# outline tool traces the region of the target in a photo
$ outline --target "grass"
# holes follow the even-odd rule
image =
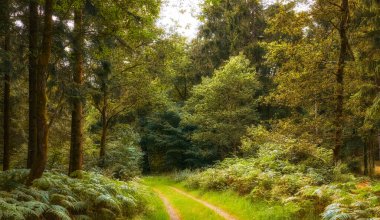
[[[172,181],[167,177],[148,177],[143,180],[148,185],[161,191],[171,201],[173,206],[178,209],[184,220],[207,219],[222,219],[218,216],[206,216],[213,212],[200,204],[179,194],[168,187],[169,185],[183,190],[194,196],[221,208],[239,219],[244,220],[261,219],[259,220],[274,219],[284,220],[291,219],[308,219],[306,220],[320,219],[321,218],[311,212],[302,217],[294,215],[298,211],[298,207],[293,204],[284,205],[272,202],[270,203],[263,200],[257,200],[253,201],[247,197],[241,196],[234,192],[230,191],[207,191],[190,189],[186,188],[183,184]]]
[[[148,177],[144,179],[145,183],[155,189],[160,191],[170,202],[174,208],[178,211],[183,220],[198,220],[202,219],[213,220],[222,220],[223,218],[218,215],[211,210],[199,203],[189,198],[182,195],[170,188],[173,184],[168,178],[162,177]],[[158,218],[151,218],[152,220]]]
[[[168,213],[167,213],[164,205],[160,198],[152,191],[153,192],[150,192],[148,197],[147,199],[149,203],[148,202],[148,207],[146,208],[145,213],[134,218],[134,220],[168,220],[170,219]]]
[[[176,184],[176,187],[186,190],[189,193],[199,198],[215,205],[221,208],[242,220],[247,220],[258,219],[262,220],[283,219],[295,219],[294,213],[298,212],[298,208],[294,205],[290,204],[285,206],[281,204],[272,202],[272,203],[267,202],[262,200],[253,201],[247,197],[238,195],[236,192],[230,191],[207,191],[190,189],[186,188],[181,184]],[[308,216],[303,219],[320,219],[318,218],[312,218],[312,216]]]

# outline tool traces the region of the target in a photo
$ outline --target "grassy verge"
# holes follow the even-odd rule
[[[182,195],[170,188],[174,184],[168,178],[162,177],[148,177],[144,179],[145,183],[155,189],[160,191],[170,202],[174,208],[178,211],[180,215],[183,220],[198,220],[202,219],[213,220],[221,220],[223,219],[211,210],[199,203],[193,200]],[[157,218],[151,218],[152,220]]]
[[[247,197],[241,196],[232,191],[209,191],[189,189],[181,183],[176,183],[167,177],[148,177],[143,181],[150,186],[158,189],[166,195],[167,193],[170,201],[172,201],[174,206],[180,210],[182,215],[182,210],[191,210],[185,214],[187,215],[204,211],[205,207],[199,207],[202,209],[193,209],[192,211],[194,201],[181,201],[180,196],[168,188],[169,185],[183,190],[201,199],[221,208],[231,214],[242,220],[263,219],[263,220],[270,219],[308,219],[306,220],[320,219],[321,218],[311,212],[305,216],[301,217],[296,215],[299,208],[293,204],[283,205],[279,203],[272,202],[270,203],[263,200],[252,201]],[[194,219],[205,219],[203,218],[191,218]]]
[[[145,213],[134,218],[134,220],[168,220],[170,219],[168,213],[167,213],[164,205],[160,198],[152,191],[150,191],[147,200],[149,202],[145,211]]]
[[[195,196],[199,198],[215,205],[221,208],[242,220],[247,220],[258,219],[262,220],[283,219],[296,219],[295,213],[300,209],[298,207],[292,204],[284,205],[277,203],[271,203],[261,200],[252,201],[248,198],[243,196],[238,195],[236,192],[230,191],[209,191],[189,189],[185,187],[181,184],[176,184],[175,186],[182,189]],[[311,212],[311,214],[302,218],[296,218],[299,219],[305,219],[310,220],[315,219],[319,219],[319,217],[315,216]]]

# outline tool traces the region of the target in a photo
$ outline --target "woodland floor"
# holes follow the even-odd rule
[[[269,204],[262,201],[253,202],[245,197],[240,196],[233,192],[211,191],[192,190],[187,188],[182,184],[171,181],[168,177],[160,176],[151,176],[143,178],[143,182],[155,193],[156,197],[155,201],[150,201],[151,205],[155,206],[149,216],[140,217],[139,219],[146,220],[241,220],[264,219],[294,219],[290,217],[287,209],[278,204]]]
[[[148,177],[143,180],[147,185],[151,187],[161,200],[167,212],[168,216],[161,216],[162,220],[166,219],[175,220],[198,220],[202,219],[213,220],[238,220],[227,212],[221,208],[217,206],[195,196],[186,191],[182,188],[178,188],[174,183],[162,177]],[[146,219],[153,218],[151,217]]]

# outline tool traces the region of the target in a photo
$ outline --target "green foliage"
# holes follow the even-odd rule
[[[105,163],[102,171],[104,175],[111,176],[116,179],[123,180],[131,180],[132,178],[141,174],[141,166],[143,155],[139,145],[140,138],[138,133],[135,132],[131,126],[119,124],[112,128],[111,133],[109,140],[108,146],[108,152],[105,159]],[[94,162],[98,161],[94,157]]]
[[[141,139],[140,143],[146,154],[144,166],[144,170],[153,172],[162,171],[169,171],[175,169],[182,169],[192,167],[197,167],[202,165],[202,156],[193,153],[194,148],[188,137],[192,129],[190,126],[182,125],[180,115],[175,111],[171,111],[167,111],[154,114],[142,120],[142,126],[144,130],[144,134]]]
[[[274,131],[269,132],[261,126],[249,128],[247,134],[243,139],[243,149],[247,154],[248,158],[234,158],[226,159],[213,167],[200,172],[196,172],[192,175],[186,175],[185,182],[188,187],[212,190],[226,190],[231,189],[241,194],[250,196],[254,201],[259,198],[263,198],[269,201],[277,201],[287,205],[291,204],[295,206],[299,217],[306,216],[312,209],[316,213],[321,213],[322,218],[327,220],[336,219],[348,219],[373,218],[380,217],[379,208],[380,202],[378,182],[363,178],[355,178],[343,163],[332,167],[331,162],[331,152],[323,149],[301,138],[295,139]]]
[[[0,192],[1,196],[0,201],[0,218],[9,219],[37,219],[41,218],[52,219],[104,219],[129,218],[143,211],[146,202],[145,197],[146,189],[136,182],[132,181],[127,183],[109,179],[101,175],[93,173],[79,172],[72,174],[78,178],[71,178],[63,174],[52,172],[46,172],[43,177],[34,181],[32,187],[28,188],[23,183],[28,174],[27,170],[11,170],[6,172],[0,173]],[[6,186],[12,180],[16,182],[11,188]]]
[[[247,125],[254,123],[257,119],[256,105],[257,101],[255,97],[256,93],[260,86],[254,69],[250,67],[250,62],[242,54],[231,58],[223,67],[215,71],[214,75],[210,78],[203,78],[202,83],[194,87],[191,98],[186,102],[186,107],[188,114],[185,119],[186,123],[193,124],[199,128],[192,134],[192,140],[200,142],[207,142],[216,147],[219,158],[224,158],[232,153],[237,153],[237,148],[240,143],[240,138],[244,133]]]
[[[192,56],[196,73],[201,76],[210,76],[215,69],[219,69],[231,56],[235,56],[243,52],[251,62],[260,65],[264,51],[258,44],[263,34],[265,23],[263,12],[263,7],[260,1],[254,0],[241,1],[239,0],[211,0],[205,2],[202,6],[202,10],[201,19],[203,22],[199,29],[198,38],[192,43]],[[263,72],[259,71],[260,75]]]
[[[216,190],[226,190],[231,189],[241,194],[250,196],[254,201],[259,198],[271,201],[277,201],[286,204],[292,204],[297,208],[297,212],[299,216],[307,215],[311,209],[315,209],[316,214],[322,212],[327,205],[337,201],[350,200],[349,206],[349,210],[357,210],[358,213],[362,208],[352,209],[354,201],[364,201],[374,196],[370,190],[364,192],[361,190],[357,190],[356,185],[359,181],[349,173],[345,165],[331,166],[331,152],[307,141],[306,139],[288,137],[276,131],[269,131],[260,126],[249,128],[245,137],[243,137],[243,145],[242,149],[247,153],[248,158],[232,158],[226,159],[213,167],[200,172],[188,176],[185,182],[188,187]],[[337,184],[334,182],[347,182],[344,184]],[[336,213],[341,214],[343,218],[343,212]],[[330,210],[327,206],[326,210]]]
[[[225,160],[214,167],[192,177],[188,180],[190,185],[198,185],[199,187],[218,190],[222,189],[231,188],[243,194],[251,193],[252,197],[263,197],[281,199],[281,196],[286,197],[294,194],[303,186],[307,184],[321,184],[328,181],[331,177],[329,174],[334,169],[330,165],[331,152],[321,149],[306,140],[294,139],[275,132],[269,132],[260,126],[256,128],[249,128],[247,134],[243,139],[243,150],[250,153],[248,159],[238,158],[233,158]]]

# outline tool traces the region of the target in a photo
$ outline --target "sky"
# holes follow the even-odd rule
[[[191,40],[196,37],[197,32],[200,22],[197,17],[201,13],[200,5],[204,0],[165,0],[161,9],[160,16],[158,22],[159,26],[163,27],[168,33],[172,32],[176,32],[186,37]]]
[[[202,4],[204,0],[165,0],[161,9],[160,16],[158,21],[158,25],[166,30],[167,33],[175,32],[180,34],[186,37],[190,40],[195,38],[197,34],[199,25],[201,24],[197,17],[201,12],[201,8],[200,4]],[[295,9],[299,11],[306,10],[308,6],[300,5]],[[274,2],[277,0],[263,0],[264,4],[269,4]]]

